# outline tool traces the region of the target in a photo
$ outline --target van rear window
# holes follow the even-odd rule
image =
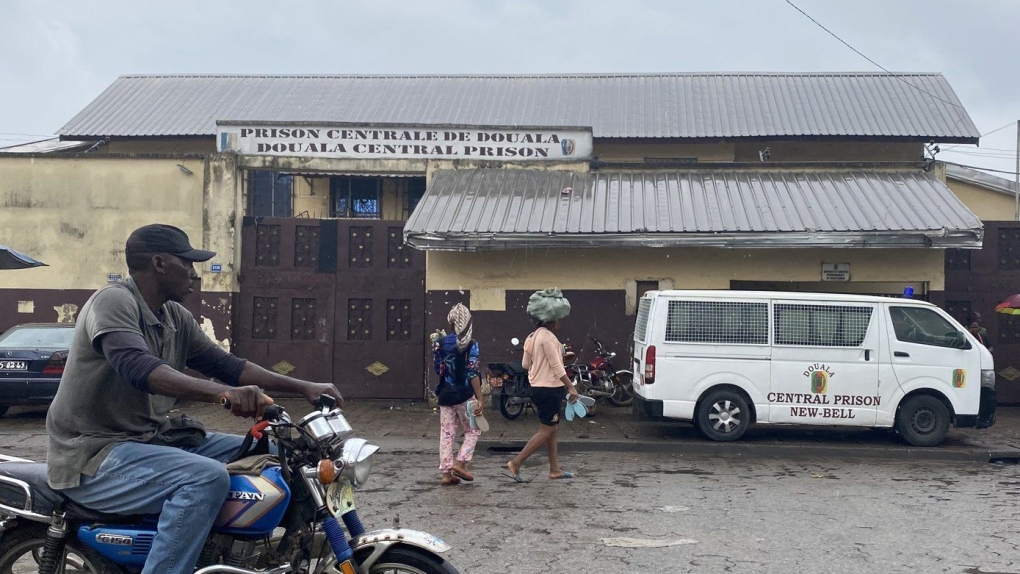
[[[859,347],[866,337],[871,320],[873,307],[853,306],[790,304],[778,304],[774,306],[775,322],[775,344],[782,345],[837,347]]]
[[[768,343],[768,303],[747,302],[692,301],[673,300],[669,302],[665,340],[669,342],[747,344],[763,345]]]
[[[647,298],[641,298],[639,302],[634,334],[636,341],[645,342],[647,337],[647,326],[651,303],[651,299]]]

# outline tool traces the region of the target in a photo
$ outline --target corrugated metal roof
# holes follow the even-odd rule
[[[1004,194],[1012,196],[1016,194],[1017,186],[1016,182],[984,172],[968,168],[957,164],[947,163],[946,168],[946,172],[947,178],[957,180]]]
[[[765,74],[743,73],[713,74],[668,74],[465,76],[124,76],[117,80],[59,131],[60,136],[208,136],[216,133],[216,120],[283,122],[318,122],[513,126],[591,126],[595,138],[734,138],[757,137],[888,137],[976,143],[980,134],[941,73],[886,74],[882,73]]]
[[[711,246],[734,247],[981,247],[983,223],[939,179],[922,171],[787,171],[701,170],[658,172],[592,172],[585,174],[557,171],[494,169],[437,170],[405,229],[405,240],[414,247],[429,250],[470,250],[530,247]]]

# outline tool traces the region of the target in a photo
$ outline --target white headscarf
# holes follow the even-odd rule
[[[464,352],[468,347],[472,340],[472,317],[470,312],[467,307],[460,303],[458,303],[451,308],[447,318],[449,322],[453,325],[457,340],[456,348],[458,352]]]

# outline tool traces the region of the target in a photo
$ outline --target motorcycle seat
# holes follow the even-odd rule
[[[140,520],[141,516],[116,515],[94,511],[79,504],[50,487],[47,482],[47,463],[13,462],[0,463],[0,506],[18,510],[25,510],[27,506],[29,511],[38,515],[49,517],[58,509],[62,509],[67,518],[79,521],[112,523],[117,522],[134,522]],[[31,493],[30,505],[22,487],[11,479],[27,484]]]
[[[521,362],[517,361],[518,362],[490,363],[489,366],[489,370],[501,370],[513,375],[527,375],[527,371],[523,367]]]

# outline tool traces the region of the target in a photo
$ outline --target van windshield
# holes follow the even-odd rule
[[[963,348],[966,343],[966,338],[954,325],[937,313],[929,309],[914,307],[891,306],[890,311],[890,317],[892,321],[895,335],[899,341],[934,346],[952,348]]]

